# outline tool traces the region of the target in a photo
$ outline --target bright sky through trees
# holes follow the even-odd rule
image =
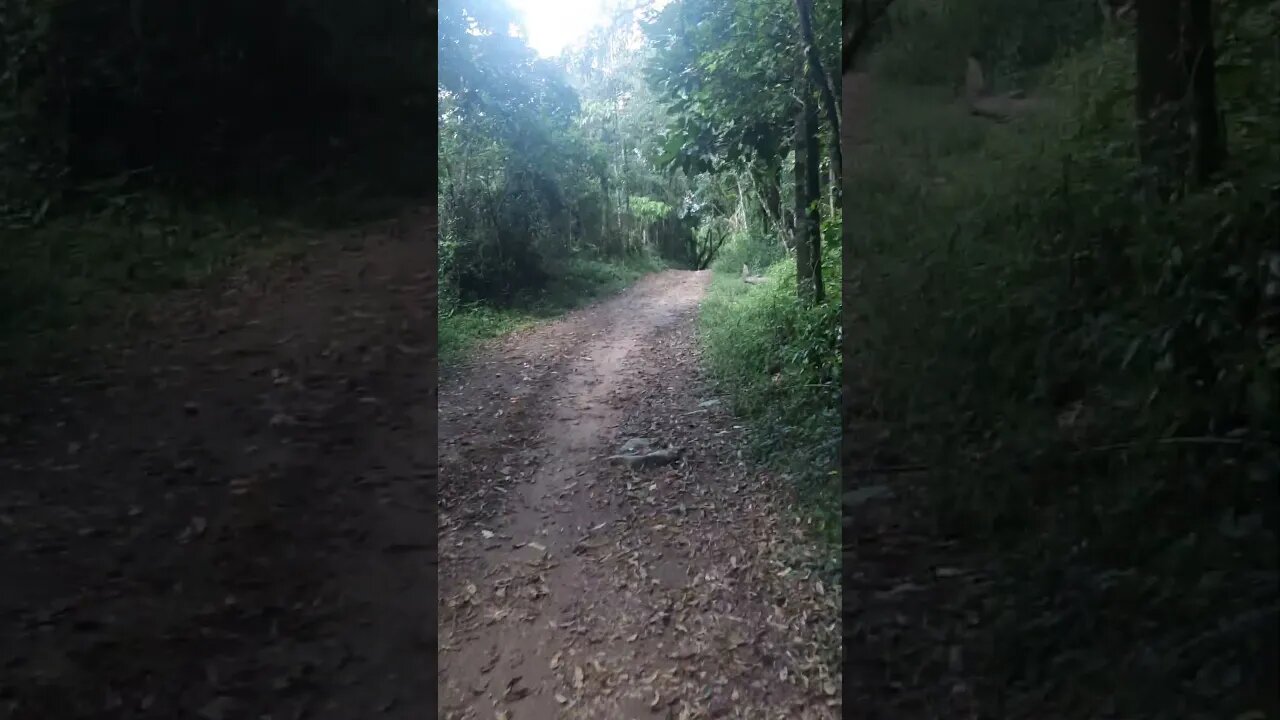
[[[592,29],[605,21],[604,0],[511,0],[511,5],[524,16],[528,44],[543,57],[551,57],[560,53],[563,49],[584,37]]]
[[[612,12],[632,12],[644,9],[661,10],[670,0],[641,0],[637,2],[619,2],[615,0],[509,0],[509,5],[523,16],[527,44],[543,57],[553,57],[570,46],[582,40],[591,30],[608,22]]]

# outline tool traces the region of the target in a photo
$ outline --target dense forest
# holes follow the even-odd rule
[[[621,0],[604,3],[606,21],[553,57],[531,48],[523,15],[505,0],[342,2],[335,0],[6,0],[0,11],[0,569],[0,709],[16,718],[423,717],[436,710],[434,651],[478,628],[504,642],[537,627],[529,665],[454,654],[456,677],[483,683],[499,717],[529,701],[603,718],[588,702],[614,697],[618,678],[662,677],[639,707],[691,717],[770,711],[833,718],[842,702],[868,717],[1276,718],[1280,713],[1280,556],[1280,5],[1274,0]],[[488,347],[599,301],[607,310],[504,354]],[[612,655],[557,667],[536,652],[572,646],[585,627]],[[524,487],[539,491],[514,533],[493,509]],[[452,551],[438,608],[458,624],[431,630],[437,557]],[[563,608],[598,600],[571,625],[547,625],[539,604]],[[649,469],[616,445],[670,439]],[[464,563],[478,549],[499,554],[486,575]],[[437,395],[433,331],[450,392]],[[843,529],[843,586],[836,591],[834,546]],[[435,412],[451,421],[436,457]],[[590,487],[571,514],[557,503]],[[843,604],[844,656],[833,638]],[[433,67],[437,127],[429,126]]]
[[[676,0],[648,3],[587,3],[577,10],[604,9],[600,25],[552,56],[537,39],[538,12],[565,20],[563,6],[486,0],[447,0],[440,7],[439,106],[440,460],[440,691],[444,718],[838,717],[840,705],[837,573],[841,186],[840,5],[830,0]]]
[[[0,237],[5,255],[0,284],[0,342],[8,359],[31,356],[36,343],[75,327],[116,320],[137,310],[142,300],[163,291],[190,286],[230,266],[250,250],[281,247],[298,223],[321,228],[389,212],[425,198],[435,173],[428,124],[435,7],[432,3],[254,2],[119,3],[88,0],[55,3],[15,0],[0,9]]]
[[[439,199],[442,215],[442,275],[450,301],[509,301],[517,292],[544,288],[557,264],[580,257],[617,259],[647,254],[697,269],[708,267],[731,242],[745,247],[753,233],[766,256],[738,256],[766,264],[786,253],[801,253],[800,276],[820,302],[824,286],[815,268],[821,253],[821,225],[838,207],[839,111],[836,78],[838,7],[832,3],[671,3],[658,12],[614,11],[613,22],[556,60],[538,58],[520,38],[506,33],[520,18],[497,2],[446,3],[441,14]]]
[[[498,2],[449,2],[442,4],[439,87],[440,341],[445,365],[474,339],[507,330],[538,307],[545,316],[612,290],[659,266],[716,270],[711,295],[704,308],[709,370],[732,390],[737,408],[770,429],[758,437],[762,448],[829,486],[838,441],[840,172],[839,5],[833,1],[749,0],[731,3],[685,0],[654,8],[618,5],[609,12],[610,21],[555,58],[539,58],[512,27],[519,28],[520,16]]]
[[[1280,304],[1280,7],[1275,2],[1032,0],[852,0],[846,4],[846,82],[865,102],[846,99],[846,117],[866,116],[866,129],[849,152],[845,182],[846,428],[850,513],[878,483],[919,492],[934,562],[968,568],[928,582],[948,591],[949,605],[932,617],[955,645],[949,662],[944,650],[899,653],[891,664],[896,677],[936,677],[932,716],[948,716],[972,692],[1001,717],[1274,717],[1277,694],[1277,480],[1280,476]],[[853,648],[868,637],[860,614],[845,617]],[[845,562],[862,561],[869,551],[850,548]],[[944,620],[970,614],[977,624]]]

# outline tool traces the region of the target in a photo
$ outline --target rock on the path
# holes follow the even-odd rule
[[[633,469],[639,469],[664,465],[675,462],[680,456],[681,452],[679,448],[666,448],[661,450],[643,454],[610,456],[608,460],[615,464],[624,464]]]
[[[620,454],[608,457],[609,462],[616,464],[624,464],[633,469],[659,466],[674,462],[680,457],[681,449],[671,447],[655,450],[651,449],[658,443],[654,438],[642,437],[633,437],[626,440],[620,448]]]
[[[626,455],[634,455],[653,447],[656,442],[654,438],[638,437],[634,437],[629,439],[621,446],[620,453]]]

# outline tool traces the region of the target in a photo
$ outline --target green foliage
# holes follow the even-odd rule
[[[671,214],[673,209],[670,205],[660,200],[641,196],[634,196],[629,199],[629,206],[632,213],[640,222],[653,223],[663,220]]]
[[[793,86],[799,49],[798,25],[792,4],[767,0],[732,3],[693,0],[669,4],[645,28],[658,47],[650,72],[673,120],[657,164],[676,165],[691,173],[711,170],[713,161],[720,156],[741,161],[755,154],[771,157],[783,152],[793,103],[788,91]]]
[[[820,535],[835,546],[839,537],[837,456],[840,437],[838,419],[840,359],[840,304],[838,300],[810,307],[796,301],[794,259],[784,259],[763,270],[768,283],[754,286],[743,282],[736,267],[715,274],[702,310],[701,323],[707,369],[721,391],[728,395],[735,411],[751,423],[753,444],[762,457],[792,475],[809,514],[817,521]],[[838,242],[830,244],[824,256],[824,278],[830,287],[840,286],[840,250]]]
[[[480,342],[508,334],[538,321],[538,316],[511,308],[494,308],[479,304],[456,307],[447,312],[441,312],[438,323],[438,352],[439,364],[442,369],[453,367],[464,361],[468,354]]]
[[[651,254],[638,254],[610,261],[576,258],[558,262],[552,266],[557,282],[532,297],[534,307],[543,306],[553,309],[571,308],[621,291],[646,274],[661,270],[665,265],[663,259]]]
[[[800,39],[795,4],[789,0],[745,0],[730,3],[707,0],[686,0],[669,4],[649,20],[645,30],[657,48],[647,72],[672,120],[663,132],[664,142],[655,162],[661,167],[679,167],[688,173],[710,172],[718,161],[738,165],[754,160],[774,165],[785,154],[794,115],[796,81],[800,71]],[[815,34],[825,67],[833,71],[839,63],[839,4],[827,1],[815,3]]]
[[[455,298],[441,297],[438,326],[439,355],[441,366],[447,368],[463,362],[479,342],[506,334],[535,322],[557,316],[565,311],[621,291],[644,275],[662,269],[662,261],[650,255],[641,255],[610,262],[596,260],[572,259],[556,263],[551,270],[552,283],[537,291],[525,291],[511,307],[495,307],[481,303],[462,304]]]
[[[1039,114],[1004,126],[974,119],[946,103],[947,89],[894,86],[890,77],[929,77],[903,70],[914,45],[883,47],[868,144],[853,163],[844,198],[860,226],[846,299],[857,334],[852,362],[861,412],[886,426],[897,449],[932,466],[937,482],[930,491],[944,531],[1006,550],[1009,613],[999,626],[1002,642],[997,671],[1023,700],[1044,689],[1047,676],[1071,676],[1077,688],[1113,699],[1122,716],[1187,716],[1189,709],[1239,713],[1266,699],[1276,648],[1258,639],[1276,635],[1276,552],[1280,353],[1277,313],[1280,151],[1263,137],[1280,137],[1274,14],[1261,10],[1231,19],[1224,29],[1222,102],[1231,142],[1232,165],[1219,182],[1165,207],[1143,202],[1132,127],[1133,52],[1127,38],[1100,39],[1038,73],[1053,105]],[[1139,688],[1178,688],[1157,698]]]
[[[554,287],[563,289],[571,277],[556,277],[568,260],[590,258],[611,261],[655,253],[674,258],[682,253],[690,225],[675,210],[683,192],[683,178],[664,178],[644,161],[661,116],[635,72],[633,51],[626,48],[635,30],[619,19],[619,26],[595,33],[584,44],[553,60],[539,59],[520,37],[507,33],[517,18],[502,4],[453,0],[442,9],[439,128],[442,294],[467,302],[512,303],[518,297]]]
[[[740,273],[745,264],[754,274],[781,261],[787,253],[778,238],[764,235],[756,230],[734,233],[720,252],[712,266],[713,270],[719,273],[730,274]]]
[[[796,298],[794,261],[787,258],[780,238],[787,193],[784,161],[790,147],[802,63],[796,7],[792,0],[677,0],[646,19],[642,34],[626,14],[553,61],[537,61],[520,40],[505,33],[511,16],[503,5],[454,0],[442,8],[440,113],[441,303],[440,339],[443,363],[458,362],[476,342],[620,287],[662,261],[697,269],[732,257],[731,274],[719,274],[706,307],[710,364],[720,380],[735,393],[737,408],[759,423],[758,446],[800,479],[828,538],[838,532],[834,484],[839,316],[838,302],[805,309]],[[815,3],[815,39],[834,70],[839,48],[839,5],[830,0]],[[774,263],[768,291],[738,298],[740,260],[758,269]],[[838,218],[827,217],[826,271],[838,278]],[[759,400],[741,390],[754,387],[764,391]]]

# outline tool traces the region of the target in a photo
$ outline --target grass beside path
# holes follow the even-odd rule
[[[551,319],[596,300],[622,291],[645,275],[662,269],[661,261],[648,255],[608,261],[577,259],[549,265],[547,270],[553,279],[551,284],[538,293],[527,295],[504,307],[481,304],[459,305],[448,307],[442,302],[438,324],[438,348],[440,365],[444,367],[464,361],[481,342],[505,335],[535,323]]]
[[[706,368],[718,390],[726,396],[733,411],[747,423],[752,452],[768,466],[792,477],[800,514],[814,527],[814,533],[836,553],[840,539],[838,455],[840,432],[838,417],[840,359],[838,342],[840,301],[809,307],[796,302],[794,262],[784,259],[764,271],[768,282],[756,285],[744,283],[740,276],[727,270],[716,272],[702,307],[700,329]]]

